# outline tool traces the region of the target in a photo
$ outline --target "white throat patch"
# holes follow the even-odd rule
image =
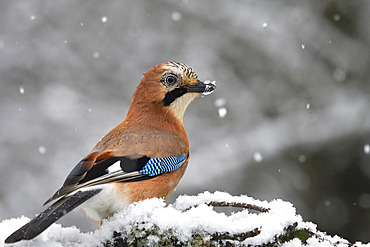
[[[178,120],[182,123],[183,123],[183,120],[185,112],[190,103],[201,94],[198,93],[187,93],[178,98],[173,102],[171,104],[169,107],[170,110]]]

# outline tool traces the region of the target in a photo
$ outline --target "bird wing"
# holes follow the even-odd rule
[[[106,151],[102,153],[93,152],[80,161],[73,169],[67,177],[62,187],[49,199],[43,204],[45,205],[52,201],[82,188],[109,183],[114,182],[131,182],[149,179],[167,172],[173,171],[179,168],[184,163],[187,158],[186,153],[178,156],[169,156],[161,158],[149,157],[137,154],[126,156],[114,156],[114,151]]]
[[[45,204],[56,199],[59,199],[29,222],[13,233],[5,240],[5,243],[13,243],[25,239],[32,239],[41,233],[53,223],[89,199],[102,191],[100,187],[91,187],[112,182],[129,182],[152,178],[159,175],[176,170],[186,161],[187,157],[185,154],[177,156],[169,156],[162,158],[152,158],[142,155],[135,155],[118,157],[112,156],[112,152],[108,151],[100,154],[96,152],[91,153],[77,164],[67,177],[63,185]],[[119,167],[114,165],[119,163]]]

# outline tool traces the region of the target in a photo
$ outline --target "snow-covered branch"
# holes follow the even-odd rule
[[[87,233],[82,233],[75,227],[64,228],[57,224],[52,225],[49,229],[33,240],[20,242],[18,246],[39,246],[41,243],[58,246],[170,246],[316,246],[370,246],[360,243],[352,244],[338,236],[332,237],[318,231],[315,224],[308,222],[304,222],[301,216],[296,214],[296,210],[291,203],[280,200],[266,201],[260,201],[244,195],[238,196],[232,196],[228,193],[220,192],[211,193],[205,192],[195,196],[180,196],[174,204],[167,205],[162,199],[150,199],[130,205],[127,210],[119,213],[103,223],[101,227],[93,232]],[[4,240],[7,235],[26,222],[28,218],[23,218],[6,220],[0,224],[0,242]],[[220,212],[217,207],[232,207],[232,213]]]

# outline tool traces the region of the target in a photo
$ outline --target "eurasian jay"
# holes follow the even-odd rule
[[[51,206],[8,237],[4,243],[13,243],[24,239],[28,240],[37,236],[53,223],[72,210],[78,207],[82,209],[92,221],[99,223],[103,220],[124,209],[131,203],[146,199],[155,197],[167,199],[174,190],[182,177],[187,167],[189,158],[189,142],[183,124],[184,114],[189,104],[201,94],[209,94],[216,88],[215,83],[210,81],[202,82],[198,80],[197,76],[190,67],[182,63],[174,62],[167,62],[155,66],[145,73],[133,96],[131,105],[125,120],[113,129],[98,142],[91,152],[78,163],[69,174],[61,188],[49,199],[44,204],[55,201]]]

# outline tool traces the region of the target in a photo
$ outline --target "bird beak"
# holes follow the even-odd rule
[[[215,81],[214,81],[207,80],[203,82],[201,81],[197,81],[200,82],[196,85],[188,85],[184,87],[189,91],[187,92],[193,92],[202,93],[203,95],[207,95],[212,93],[216,88],[216,84]]]

